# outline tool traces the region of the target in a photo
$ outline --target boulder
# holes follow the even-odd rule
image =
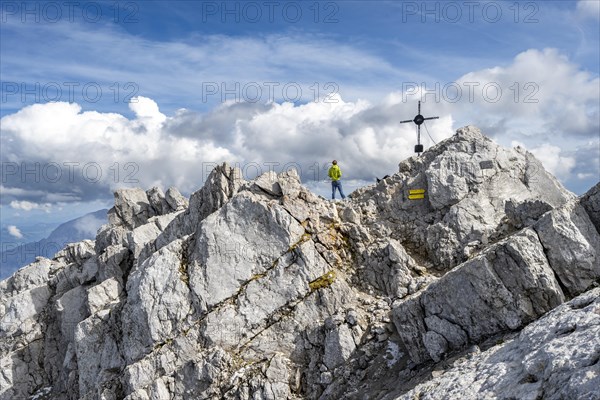
[[[600,335],[600,289],[594,289],[560,306],[525,328],[516,336],[494,346],[484,352],[473,355],[466,354],[457,359],[442,373],[423,383],[419,383],[412,389],[401,395],[388,394],[382,398],[388,400],[397,400],[459,398],[469,400],[476,400],[484,398],[555,399],[595,399],[599,397],[600,378],[598,360],[599,354],[598,339]]]
[[[426,289],[394,309],[393,316],[397,331],[413,362],[418,363],[441,357],[444,349],[450,350],[460,348],[470,343],[478,343],[496,334],[519,329],[565,301],[564,295],[544,254],[544,250],[535,232],[529,228],[502,241],[437,280]],[[437,334],[426,336],[431,331]]]
[[[114,207],[109,210],[108,215],[109,224],[119,226],[123,226],[127,229],[133,229],[146,223],[150,217],[156,215],[156,212],[150,203],[147,194],[142,189],[119,189],[114,193],[115,201]]]
[[[600,232],[600,182],[599,182],[580,198],[581,205],[582,205],[588,214],[590,219],[593,223],[597,231]]]

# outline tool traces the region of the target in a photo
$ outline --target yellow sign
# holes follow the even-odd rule
[[[424,199],[425,195],[425,190],[423,189],[410,189],[409,192],[408,198],[409,200],[413,200]]]

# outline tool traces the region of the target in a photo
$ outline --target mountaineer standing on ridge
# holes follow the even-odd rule
[[[335,198],[335,193],[337,187],[343,200],[345,196],[343,192],[342,185],[340,179],[342,175],[341,171],[338,165],[336,160],[333,160],[332,163],[333,164],[330,168],[327,175],[331,178],[332,182],[332,200],[336,199]]]

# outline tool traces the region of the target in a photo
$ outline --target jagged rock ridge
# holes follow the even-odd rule
[[[213,170],[203,188],[192,194],[188,202],[175,189],[123,190],[115,192],[115,206],[95,239],[67,246],[54,260],[40,259],[0,283],[0,399],[43,397],[61,399],[371,399],[464,397],[475,399],[493,395],[508,398],[599,398],[600,319],[596,288],[600,275],[600,183],[579,199],[567,191],[526,150],[502,148],[470,126],[421,155],[401,163],[397,174],[356,192],[346,202],[332,203],[304,189],[295,170],[278,175],[270,172],[252,181],[244,181],[239,170],[224,164]],[[426,189],[425,200],[408,200],[410,189]],[[585,355],[572,356],[576,348],[585,349]],[[565,351],[550,351],[556,343]]]
[[[81,241],[87,239],[93,239],[98,228],[107,221],[107,209],[99,210],[71,220],[61,224],[52,231],[49,236],[38,241],[26,243],[14,247],[9,245],[9,243],[2,247],[3,251],[0,252],[0,280],[6,279],[19,269],[35,261],[37,256],[50,257],[70,243]]]

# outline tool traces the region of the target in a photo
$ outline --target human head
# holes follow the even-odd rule
[[[337,160],[333,160],[332,163],[333,165],[337,165]]]

